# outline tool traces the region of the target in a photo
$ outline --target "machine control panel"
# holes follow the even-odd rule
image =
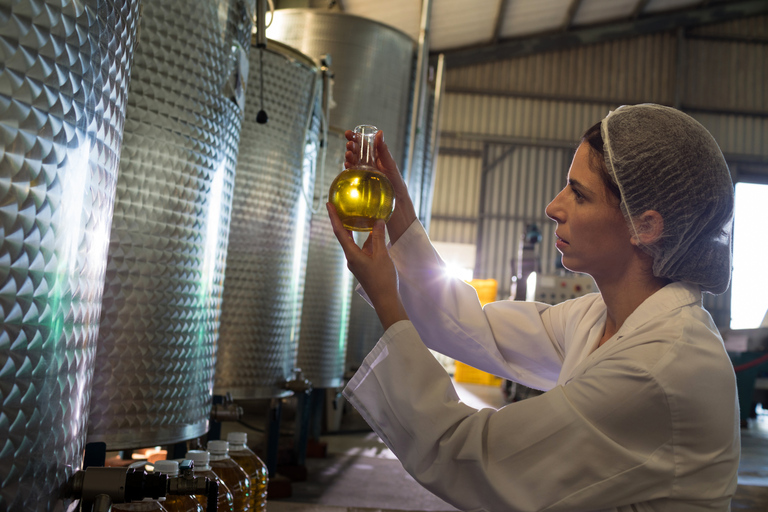
[[[551,304],[556,304],[571,299],[579,297],[588,293],[596,292],[597,288],[591,276],[584,274],[575,274],[553,275],[537,275],[534,300],[540,302]]]

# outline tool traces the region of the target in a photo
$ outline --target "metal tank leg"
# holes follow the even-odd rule
[[[282,400],[274,397],[270,402],[270,406],[267,418],[267,436],[266,459],[265,463],[268,470],[270,480],[275,476],[278,458],[280,430],[280,425],[282,413]]]

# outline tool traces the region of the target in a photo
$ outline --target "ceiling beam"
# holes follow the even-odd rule
[[[671,30],[681,27],[685,28],[726,21],[768,13],[768,2],[764,0],[742,0],[716,4],[708,7],[676,11],[672,13],[643,17],[631,21],[605,24],[581,29],[523,38],[504,40],[499,43],[444,51],[446,66],[451,68],[471,65],[595,43]]]
[[[509,0],[500,0],[499,3],[494,24],[494,29],[492,39],[492,43],[495,44],[501,39],[501,31],[503,27],[504,15],[506,11]]]
[[[572,25],[577,12],[583,0],[571,0],[571,1],[565,14],[563,21],[561,25],[561,31],[567,31]]]
[[[636,19],[643,15],[643,12],[645,8],[650,1],[651,0],[638,0],[633,10],[631,17],[632,19]]]

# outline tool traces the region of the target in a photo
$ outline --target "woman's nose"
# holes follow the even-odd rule
[[[562,211],[559,207],[559,199],[562,192],[561,192],[549,203],[545,209],[545,214],[551,219],[561,224],[563,219],[562,215]]]

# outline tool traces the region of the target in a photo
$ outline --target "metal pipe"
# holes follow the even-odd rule
[[[412,169],[415,151],[416,138],[421,118],[423,103],[423,85],[426,80],[427,63],[427,59],[429,51],[429,44],[428,40],[430,27],[431,10],[432,0],[422,0],[422,8],[419,37],[414,92],[411,113],[411,117],[407,164],[404,173],[404,180],[406,184],[410,185],[409,181],[412,177]]]
[[[430,174],[430,181],[428,191],[426,195],[426,204],[422,206],[423,217],[426,231],[429,232],[429,226],[431,219],[432,199],[433,199],[437,167],[437,161],[439,150],[439,143],[440,135],[439,126],[441,110],[441,104],[445,88],[444,74],[445,66],[445,58],[442,52],[438,57],[435,78],[435,94],[433,112],[431,137],[429,147],[432,151],[432,168]]]
[[[256,39],[258,48],[266,48],[267,44],[266,29],[266,20],[267,0],[256,0],[257,21],[256,28]]]

